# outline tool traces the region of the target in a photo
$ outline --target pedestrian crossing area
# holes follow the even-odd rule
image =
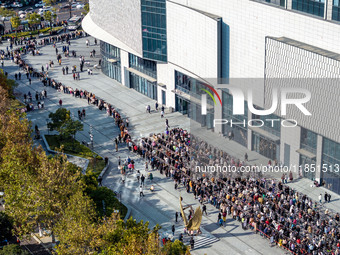
[[[208,234],[202,234],[198,236],[194,236],[194,250],[197,249],[201,248],[205,248],[214,243],[219,241],[219,238],[216,238],[215,236]],[[189,236],[187,237],[185,237],[183,241],[184,241],[184,244],[189,246],[190,248],[190,241],[191,237]]]

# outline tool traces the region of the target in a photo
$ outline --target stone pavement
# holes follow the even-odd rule
[[[48,97],[45,101],[45,110],[36,110],[27,114],[28,118],[33,122],[32,126],[37,124],[42,133],[47,134],[46,121],[49,113],[58,109],[58,100],[62,99],[64,107],[70,110],[76,117],[78,109],[86,109],[86,118],[84,122],[84,131],[77,133],[77,140],[90,141],[89,136],[90,125],[93,125],[94,143],[94,150],[101,155],[110,159],[112,167],[103,180],[103,184],[120,193],[121,200],[131,208],[132,216],[138,220],[150,221],[150,228],[159,223],[162,227],[161,234],[165,236],[171,235],[171,227],[174,223],[176,227],[175,239],[183,229],[183,222],[175,223],[175,212],[179,210],[179,194],[183,196],[185,205],[191,205],[195,208],[199,205],[192,194],[187,194],[183,187],[175,190],[173,182],[161,175],[157,171],[153,171],[155,191],[150,191],[151,180],[147,179],[144,186],[144,197],[139,198],[139,186],[135,173],[128,174],[126,181],[122,184],[117,165],[118,158],[126,159],[128,155],[136,160],[136,169],[141,170],[141,174],[148,175],[144,167],[144,162],[134,154],[129,153],[126,147],[121,145],[117,154],[114,149],[113,140],[118,134],[118,129],[114,124],[113,119],[108,117],[105,112],[101,112],[95,107],[88,105],[86,100],[75,98],[69,95],[58,92],[50,87],[46,87]],[[145,106],[150,104],[153,108],[155,101],[133,90],[123,86],[94,69],[94,75],[90,76],[85,72],[81,74],[80,81],[74,81],[71,75],[62,75],[61,66],[56,66],[49,72],[49,76],[68,86],[93,92],[113,105],[125,117],[129,117],[131,134],[135,138],[155,132],[163,132],[165,128],[165,119],[160,119],[160,113],[154,112],[150,114],[145,113]],[[229,218],[225,227],[218,227],[217,222],[217,209],[207,204],[208,216],[203,215],[202,226],[203,234],[199,237],[195,237],[196,246],[192,254],[227,254],[253,254],[284,254],[283,250],[276,248],[271,248],[268,241],[250,231],[243,231],[239,223]],[[250,160],[258,164],[266,164],[269,160],[254,152],[250,152],[240,145],[203,128],[200,132],[202,137],[235,157],[242,158],[247,151]],[[52,60],[56,63],[55,49],[51,46],[46,46],[41,49],[42,56],[25,56],[26,60],[34,67],[40,70],[41,66]],[[187,117],[177,113],[165,113],[171,127],[178,126],[187,129],[191,128],[197,131],[197,127]],[[29,85],[24,75],[16,91],[21,96],[29,91],[40,91],[44,89],[41,82],[37,79],[32,79],[32,85]],[[79,39],[71,42],[71,49],[77,50],[77,56],[82,55],[89,59],[89,51],[95,48],[98,56],[100,51],[98,46],[85,47],[85,39]],[[308,180],[299,180],[290,184],[294,187],[304,189],[305,193],[314,198],[314,193],[319,193],[322,188],[311,188]],[[5,61],[5,69],[13,79],[15,72],[18,72],[18,67],[13,65],[10,61]],[[332,194],[333,202],[326,205],[340,212],[339,196]],[[79,65],[78,57],[63,60],[63,65]],[[90,59],[91,65],[98,63],[98,57]]]

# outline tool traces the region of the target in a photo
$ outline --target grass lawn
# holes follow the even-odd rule
[[[52,150],[60,150],[60,147],[64,145],[63,150],[64,153],[76,156],[85,158],[89,160],[89,164],[87,170],[87,172],[91,172],[90,171],[94,173],[98,176],[101,172],[105,166],[105,162],[104,159],[97,154],[92,151],[91,149],[80,143],[72,138],[65,140],[61,141],[59,140],[57,135],[45,135],[45,137],[49,145]]]

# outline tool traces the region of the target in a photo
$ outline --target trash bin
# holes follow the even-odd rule
[[[173,107],[169,107],[169,113],[173,113],[174,112],[174,108]]]

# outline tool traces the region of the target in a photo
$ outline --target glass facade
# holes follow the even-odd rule
[[[301,127],[301,139],[300,148],[303,149],[304,149],[315,154],[316,154],[317,146],[317,134],[307,129]]]
[[[101,55],[102,59],[101,68],[103,73],[111,78],[115,79],[116,80],[121,83],[121,72],[120,53],[120,49],[114,46],[101,41],[100,43]]]
[[[263,126],[260,128],[280,138],[281,124],[281,118],[273,114],[261,116],[253,114],[252,117],[254,120],[262,120],[262,122],[260,121],[257,122],[255,121],[253,123],[254,126],[257,125],[261,126],[263,121]],[[274,121],[268,121],[270,120],[276,120]],[[253,106],[258,109],[260,108]]]
[[[151,82],[146,79],[139,76],[133,73],[129,72],[130,89],[131,88],[132,88],[141,93],[155,100],[157,100],[157,83],[155,82]]]
[[[153,99],[157,100],[157,82],[152,82],[144,78],[139,76],[135,73],[129,72],[129,80],[130,84],[126,86],[128,86],[149,97]],[[129,54],[129,67],[137,70],[155,79],[157,79],[157,66],[155,61],[147,60],[138,57],[130,53]]]
[[[147,75],[156,79],[157,77],[157,65],[155,61],[147,60],[136,56],[130,53],[129,54],[129,67],[133,68]]]
[[[163,62],[167,62],[167,45],[166,22],[166,0],[141,0],[142,25],[143,57],[144,58],[150,59]]]
[[[195,79],[180,72],[176,71],[175,72],[175,88],[183,92],[200,100],[201,100],[201,95],[206,93],[203,89],[207,90],[211,93],[213,94],[213,92],[206,86],[201,82]],[[207,103],[213,106],[214,102],[210,96],[207,96]]]
[[[340,194],[340,175],[339,171],[340,161],[340,144],[326,138],[323,138],[323,143],[322,164],[322,168],[326,167],[328,171],[321,171],[322,176],[321,176],[323,181],[325,182],[325,187],[339,194]]]
[[[270,139],[259,134],[255,132],[252,132],[252,150],[253,150],[266,157],[272,159],[270,160],[275,160],[279,161],[280,149],[280,148],[279,144],[274,141],[270,140]]]
[[[302,127],[301,128],[300,148],[308,151],[314,154],[316,154],[317,148],[317,134],[309,130]],[[311,164],[316,164],[316,157],[314,158],[310,158],[304,155],[300,154],[300,157],[299,164],[303,166],[307,164],[307,165],[311,166]],[[315,180],[315,171],[302,171],[303,176],[311,180]],[[306,169],[302,166],[302,170]],[[311,167],[307,168],[310,169],[310,168]]]
[[[292,0],[292,9],[295,10],[301,11],[307,13],[321,17],[324,17],[325,0]]]
[[[285,7],[285,0],[261,0],[261,1],[269,3],[283,7]]]
[[[332,20],[340,21],[340,0],[333,0],[332,15]]]
[[[214,103],[212,98],[208,94],[207,101],[208,107],[206,116],[201,114],[201,95],[207,93],[203,90],[208,90],[212,94],[214,93],[206,86],[201,82],[195,79],[180,72],[175,71],[175,86],[176,90],[182,91],[191,97],[195,98],[195,100],[189,100],[178,95],[176,95],[176,110],[184,114],[188,114],[188,117],[197,122],[201,124],[202,127],[207,127],[208,129],[213,128],[214,112]]]
[[[207,109],[207,114],[202,116],[201,111],[201,105],[188,100],[178,95],[176,95],[175,100],[175,105],[176,109],[175,110],[185,115],[187,114],[189,118],[201,124],[202,127],[207,127],[205,128],[212,129],[213,127],[214,114],[214,110],[213,108]]]
[[[248,114],[248,106],[246,100],[244,106],[245,114],[243,115],[233,115],[233,97],[228,92],[224,91],[222,91],[222,100],[223,104],[222,111],[222,119],[224,119],[228,120],[228,123],[222,126],[222,130],[223,134],[227,136],[229,132],[233,132],[234,136],[233,140],[237,142],[246,147],[247,147],[248,134],[247,130]],[[229,123],[232,120],[234,124],[235,123],[239,123],[245,121],[246,125],[240,124],[236,124],[231,127]]]
[[[300,161],[299,159],[300,164],[302,167],[302,173],[303,177],[307,178],[311,180],[315,180],[315,171],[304,171],[304,169],[311,169],[311,165],[314,164],[314,166],[316,166],[316,162],[315,158],[312,159],[303,155],[300,154]],[[303,167],[307,164],[310,167],[308,168]]]

